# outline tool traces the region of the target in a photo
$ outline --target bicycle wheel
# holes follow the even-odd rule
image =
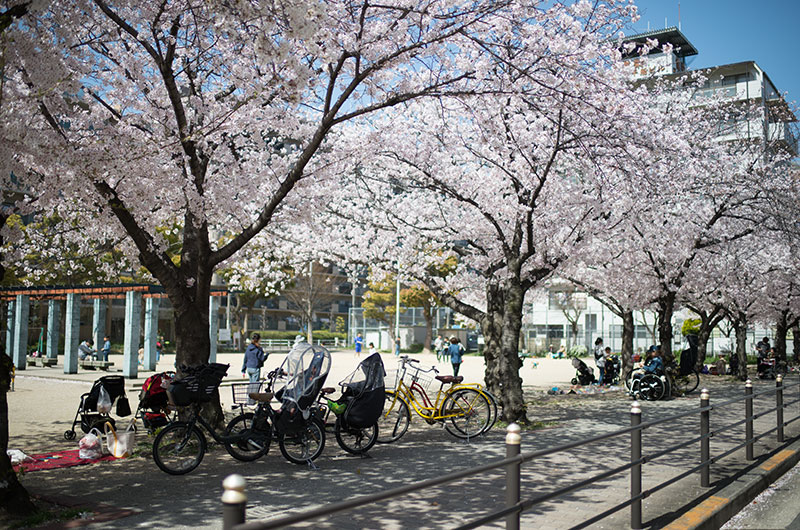
[[[239,415],[231,420],[226,427],[224,436],[229,437],[237,435],[246,435],[241,440],[231,443],[224,443],[225,447],[229,454],[238,460],[247,462],[254,461],[263,456],[268,452],[272,436],[272,430],[270,424],[264,419],[260,429],[254,429],[254,413],[250,412]],[[261,418],[258,423],[262,423]]]
[[[337,442],[343,450],[352,454],[360,455],[365,453],[376,443],[378,435],[378,424],[363,428],[354,427],[347,425],[340,416],[336,421],[334,428],[335,435]]]
[[[295,464],[304,464],[317,458],[323,451],[325,444],[325,440],[324,425],[316,418],[312,417],[300,431],[296,433],[279,436],[278,441],[281,452],[286,459]]]
[[[480,392],[471,388],[461,388],[450,393],[442,404],[441,413],[445,420],[445,428],[451,434],[459,438],[470,438],[483,434],[490,424],[492,412],[488,398]]]
[[[186,422],[177,422],[164,427],[155,438],[153,445],[153,455],[155,462],[160,469],[168,474],[179,475],[188,473],[195,469],[201,462],[206,450],[206,439],[198,428]]]
[[[660,399],[663,397],[666,390],[666,386],[659,376],[652,374],[646,374],[641,379],[639,383],[639,392],[642,398],[649,401],[655,401]]]
[[[481,388],[480,392],[486,396],[490,403],[492,413],[491,420],[484,432],[491,430],[495,424],[498,418],[498,408],[497,401],[496,397],[485,388]]]
[[[397,441],[407,432],[411,419],[409,406],[403,398],[392,391],[386,391],[385,394],[386,399],[383,412],[377,423],[378,429],[377,443],[391,443]]]
[[[686,375],[678,375],[673,378],[675,388],[682,394],[686,394],[695,390],[699,384],[699,377],[698,372],[694,371]]]

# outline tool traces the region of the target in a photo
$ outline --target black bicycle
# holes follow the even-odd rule
[[[172,422],[159,430],[153,444],[153,453],[154,461],[161,470],[172,475],[188,474],[200,465],[207,449],[207,441],[200,426],[217,442],[223,444],[232,456],[239,458],[238,453],[230,448],[236,447],[244,441],[241,433],[230,432],[220,435],[200,414],[202,403],[210,401],[227,372],[229,365],[215,363],[193,368],[183,367],[181,371],[185,374],[182,379],[174,381],[169,387],[167,392],[172,404],[182,407],[189,407],[188,420]]]

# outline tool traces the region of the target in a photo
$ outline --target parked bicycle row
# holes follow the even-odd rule
[[[404,356],[398,357],[398,371],[388,387],[383,362],[379,354],[368,356],[339,385],[337,398],[337,388],[324,386],[331,366],[331,354],[323,346],[297,342],[278,368],[269,373],[265,381],[230,384],[236,414],[221,432],[201,414],[201,409],[217,395],[230,366],[226,364],[210,364],[191,368],[182,366],[180,379],[173,371],[156,374],[145,380],[134,419],[141,420],[148,434],[153,435],[153,460],[162,471],[175,475],[188,473],[200,466],[208,447],[208,435],[238,461],[254,461],[267,454],[274,438],[284,458],[293,463],[312,465],[325,449],[326,434],[333,434],[339,446],[350,454],[363,455],[377,443],[394,443],[408,431],[412,410],[430,425],[442,425],[452,435],[466,440],[491,430],[497,418],[496,399],[478,383],[463,383],[463,377],[439,376],[436,368],[422,369],[417,360]],[[98,410],[97,404],[110,394],[111,401],[124,399],[121,376],[106,376],[97,380],[90,391],[83,395],[71,430],[65,433],[65,439],[74,439],[76,424],[86,433],[113,421],[109,409]],[[439,385],[435,393],[429,387],[435,379]]]

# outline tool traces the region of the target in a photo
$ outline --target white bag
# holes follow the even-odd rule
[[[92,430],[81,438],[79,442],[79,458],[84,459],[99,459],[102,455],[102,449],[101,440],[99,436],[94,433],[98,431]]]
[[[104,387],[100,386],[100,388],[97,403],[97,412],[103,414],[107,414],[111,412],[112,406],[112,402],[110,396]]]
[[[15,449],[8,449],[7,454],[13,466],[21,463],[34,461],[34,459],[23,452],[23,451]]]
[[[133,423],[129,426],[127,430],[123,432],[117,433],[110,422],[106,422],[104,426],[108,450],[110,454],[118,458],[126,457],[132,455],[135,447],[135,432]]]

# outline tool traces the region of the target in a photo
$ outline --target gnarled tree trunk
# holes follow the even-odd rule
[[[674,312],[675,302],[675,293],[671,292],[666,295],[661,297],[657,302],[659,323],[658,321],[658,330],[659,340],[661,347],[661,355],[665,365],[667,365],[675,359],[672,350],[673,334],[672,317]]]
[[[739,363],[738,372],[739,378],[744,382],[748,376],[746,343],[747,335],[747,322],[746,315],[740,313],[734,321],[734,325],[736,340],[736,353]]]
[[[622,374],[627,374],[633,367],[633,362],[632,358],[633,354],[633,342],[635,329],[633,311],[624,311],[621,316],[623,321],[622,338],[622,347],[621,351],[622,363]]]

